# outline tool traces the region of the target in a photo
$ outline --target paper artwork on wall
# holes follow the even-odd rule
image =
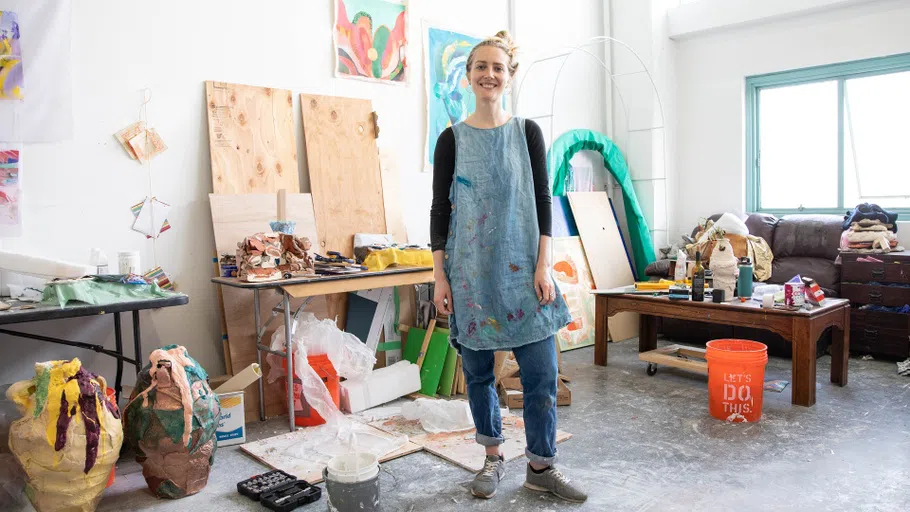
[[[425,169],[431,169],[437,139],[446,128],[464,120],[475,108],[475,98],[467,76],[466,63],[471,50],[482,39],[455,32],[426,25],[425,30],[425,65],[427,76],[427,137]]]
[[[406,0],[335,0],[335,15],[334,40],[336,59],[335,73],[337,77],[357,78],[385,83],[406,83],[408,71],[407,60],[407,21],[408,9]]]
[[[591,292],[594,288],[593,282],[580,237],[553,237],[553,257],[552,274],[567,304],[572,320],[570,324],[559,331],[556,335],[561,352],[593,345],[595,338],[595,299]]]
[[[24,94],[22,55],[20,41],[20,33],[17,13],[10,11],[0,11],[0,100],[23,100]]]
[[[131,207],[134,218],[133,230],[146,235],[146,238],[157,238],[162,233],[171,227],[168,222],[167,217],[170,207],[171,206],[158,200],[155,197],[147,198]],[[158,230],[153,227],[158,225]]]
[[[0,155],[0,237],[21,236],[20,172],[19,161],[21,153],[17,150],[1,150]]]
[[[147,161],[168,149],[160,136],[154,128],[147,128],[145,122],[141,121],[137,121],[121,130],[114,135],[115,137],[127,153],[130,158],[142,162]]]

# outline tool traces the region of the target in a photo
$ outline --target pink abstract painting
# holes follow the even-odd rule
[[[334,40],[336,52],[336,76],[358,78],[390,83],[404,83],[407,79],[407,2],[388,0],[336,0],[336,21],[334,31]]]

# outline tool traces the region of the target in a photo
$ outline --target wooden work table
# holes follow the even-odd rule
[[[848,373],[850,318],[849,301],[842,299],[826,299],[822,306],[809,310],[767,309],[752,301],[715,304],[711,302],[694,302],[690,300],[669,300],[666,295],[660,296],[649,294],[618,294],[605,291],[595,291],[596,299],[595,352],[595,364],[602,366],[607,364],[608,333],[607,326],[608,318],[618,312],[634,312],[640,314],[639,352],[648,352],[657,349],[657,317],[661,317],[764,329],[777,333],[792,344],[792,404],[811,407],[816,401],[816,342],[827,328],[833,328],[831,382],[841,386],[847,385]]]

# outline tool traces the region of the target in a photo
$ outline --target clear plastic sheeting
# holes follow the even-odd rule
[[[301,380],[302,393],[308,403],[326,421],[326,425],[305,438],[308,442],[285,449],[288,455],[296,458],[314,460],[314,451],[320,454],[317,458],[326,460],[337,455],[353,452],[369,452],[381,457],[404,446],[409,441],[406,436],[389,440],[376,435],[366,426],[351,420],[341,412],[335,404],[324,382],[308,363],[307,356],[324,354],[329,358],[339,375],[348,379],[361,380],[369,376],[375,363],[375,356],[357,337],[339,330],[333,320],[320,320],[310,313],[304,313],[291,328],[294,346],[293,362],[295,375]],[[282,357],[270,354],[266,358],[269,365],[268,381],[273,382],[286,374],[282,366]],[[270,348],[275,351],[286,351],[284,329],[278,329],[273,335]]]
[[[402,405],[402,415],[409,420],[419,420],[424,430],[430,433],[457,432],[469,430],[474,428],[474,422],[467,402],[462,400],[446,400],[420,398],[416,400]]]

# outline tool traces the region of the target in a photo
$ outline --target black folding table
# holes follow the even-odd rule
[[[92,305],[79,302],[72,302],[62,308],[57,305],[23,302],[6,298],[0,298],[4,302],[8,303],[12,308],[0,312],[0,325],[110,314],[114,314],[115,350],[109,350],[100,345],[16,331],[0,328],[0,334],[76,347],[105,354],[116,359],[117,365],[114,387],[118,401],[122,390],[123,361],[135,365],[137,375],[141,370],[143,359],[139,315],[139,311],[143,310],[184,305],[190,301],[187,295],[175,293],[167,297],[125,301],[104,305]],[[120,312],[132,312],[133,323],[134,359],[124,356]]]

